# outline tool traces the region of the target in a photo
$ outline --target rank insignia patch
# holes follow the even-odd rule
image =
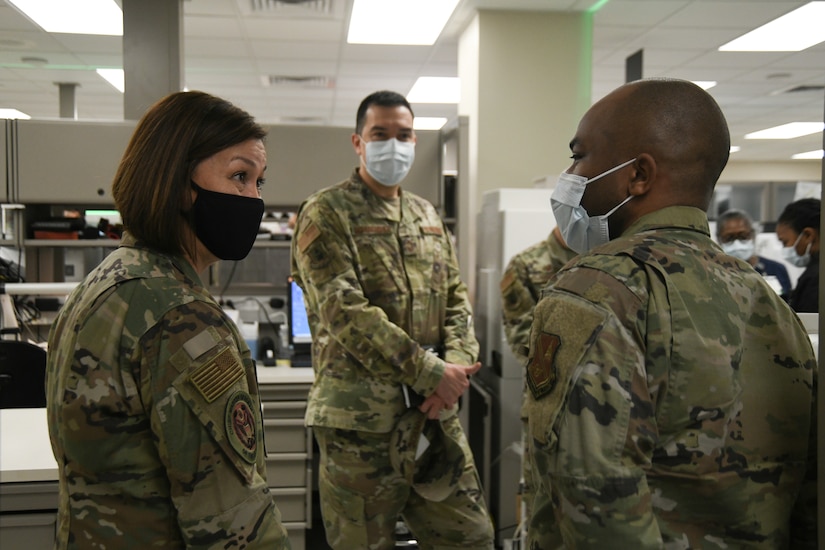
[[[538,399],[550,392],[555,386],[557,379],[555,357],[558,350],[561,345],[561,341],[558,335],[542,332],[538,337],[536,344],[537,348],[527,367],[527,382],[532,394],[535,399]]]
[[[231,445],[241,456],[244,460],[250,463],[255,463],[257,455],[257,428],[256,421],[253,411],[254,404],[250,395],[244,391],[238,391],[231,396],[227,403],[225,411],[225,426],[227,439]]]

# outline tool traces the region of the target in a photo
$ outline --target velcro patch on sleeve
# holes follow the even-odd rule
[[[552,440],[555,423],[561,414],[576,378],[576,374],[586,363],[586,357],[607,319],[606,311],[579,298],[554,296],[541,300],[536,307],[532,329],[529,356],[525,376],[529,390],[526,405],[531,434],[535,441],[545,445]]]
[[[298,239],[298,247],[301,252],[305,251],[307,247],[319,237],[321,233],[320,229],[313,223],[309,222],[300,235]]]
[[[233,353],[231,348],[226,347],[216,356],[193,372],[190,376],[190,381],[209,404],[226,391],[238,380],[244,375],[244,369],[237,355]]]
[[[186,342],[183,346],[184,349],[192,360],[196,359],[217,345],[220,340],[218,336],[208,329],[201,332],[197,335]]]
[[[538,400],[551,392],[561,395],[565,393],[567,384],[574,372],[581,364],[582,358],[592,345],[595,337],[600,331],[607,315],[605,310],[577,298],[569,299],[557,299],[545,298],[540,301],[534,312],[529,359],[526,373],[527,381],[534,398]],[[559,391],[552,392],[557,386]]]

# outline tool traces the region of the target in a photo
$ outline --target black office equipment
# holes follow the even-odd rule
[[[45,350],[31,343],[17,340],[0,340],[0,409],[17,408],[40,408],[46,406],[45,385],[46,355]]]
[[[292,352],[291,363],[293,367],[312,367],[311,349],[312,339],[302,289],[291,276],[287,278],[287,310],[289,330],[288,335],[288,342]]]

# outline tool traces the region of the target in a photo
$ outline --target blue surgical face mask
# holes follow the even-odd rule
[[[797,252],[796,248],[802,236],[801,232],[792,246],[782,248],[782,255],[785,260],[797,267],[807,267],[810,261],[810,251],[812,243],[809,243],[804,254],[800,256]]]
[[[362,142],[365,146],[365,164],[367,172],[380,184],[390,187],[395,185],[405,178],[412,166],[415,155],[415,143],[411,141],[400,141],[394,138],[386,140],[365,142],[362,137]]]
[[[721,246],[725,253],[745,261],[748,261],[751,257],[755,255],[755,244],[754,240],[736,240],[726,243],[722,243]]]
[[[612,209],[603,215],[590,217],[581,202],[586,186],[591,183],[633,163],[636,159],[634,158],[600,174],[590,179],[583,176],[562,172],[559,177],[557,184],[551,196],[551,206],[558,226],[566,244],[577,253],[583,253],[610,240],[608,222],[608,217],[634,197],[629,196]]]

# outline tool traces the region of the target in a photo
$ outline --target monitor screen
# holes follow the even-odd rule
[[[308,320],[301,287],[289,276],[287,286],[288,304],[289,344],[310,344],[312,341]]]

